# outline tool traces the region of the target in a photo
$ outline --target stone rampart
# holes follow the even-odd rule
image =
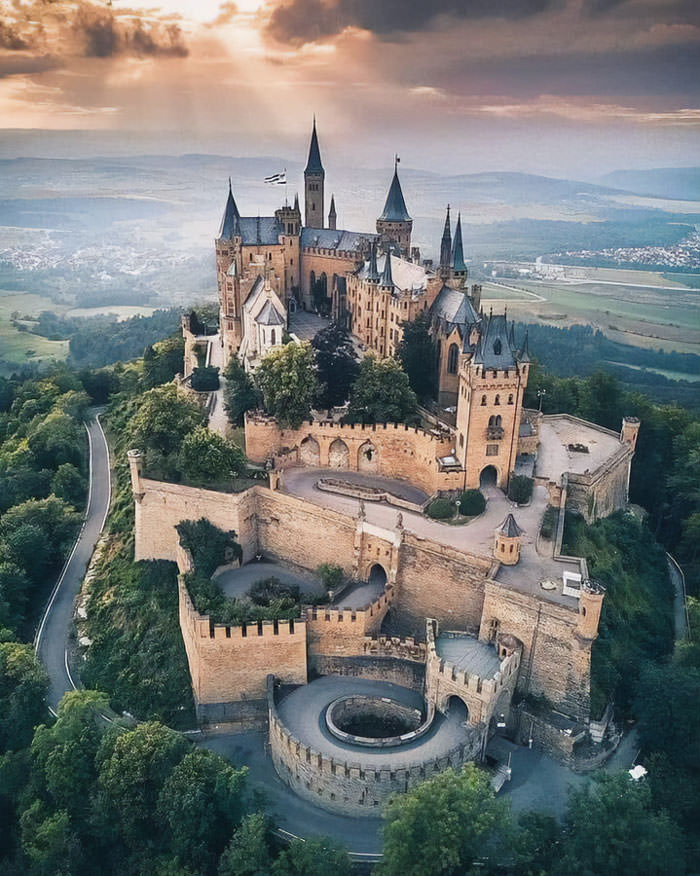
[[[366,638],[377,633],[385,616],[395,597],[395,592],[393,586],[388,586],[383,594],[363,609],[346,609],[320,606],[306,607],[305,612],[310,657],[323,656],[356,656],[362,653]]]
[[[247,456],[253,461],[260,463],[278,457],[277,464],[289,465],[298,464],[361,471],[409,481],[431,495],[435,492],[462,488],[464,473],[441,471],[437,458],[452,453],[455,438],[396,423],[368,425],[307,421],[298,429],[284,429],[272,418],[255,413],[246,415],[245,430]]]
[[[289,731],[280,720],[275,702],[273,677],[268,681],[268,706],[270,751],[276,771],[282,780],[302,797],[328,810],[351,816],[379,816],[382,808],[394,794],[407,791],[431,776],[451,766],[457,768],[479,756],[482,738],[476,732],[465,742],[436,758],[429,758],[399,769],[377,769],[363,764],[362,753],[349,753],[348,760],[334,759],[306,745]]]

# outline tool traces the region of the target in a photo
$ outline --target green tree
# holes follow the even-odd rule
[[[221,857],[218,870],[218,876],[266,876],[270,873],[271,857],[268,836],[270,827],[269,820],[263,813],[257,812],[248,815],[244,818]]]
[[[183,439],[180,454],[180,464],[183,474],[189,479],[195,481],[210,482],[225,481],[240,473],[245,467],[246,459],[242,450],[219,434],[202,425],[197,427]]]
[[[191,377],[191,385],[192,389],[198,392],[209,392],[218,390],[220,384],[219,379],[219,368],[215,366],[203,366],[194,368]]]
[[[313,839],[305,840],[295,839],[290,844],[279,856],[274,863],[270,872],[275,876],[350,876],[351,870],[351,863],[346,851],[341,847],[330,840],[322,839]]]
[[[243,795],[248,768],[236,769],[217,755],[203,748],[187,753],[164,783],[158,799],[158,815],[169,828],[171,837],[170,849],[178,855],[181,861],[197,869],[211,870],[216,863],[235,827],[240,821],[244,811]]]
[[[525,811],[518,819],[518,830],[514,841],[515,872],[520,876],[547,876],[552,873],[553,867],[559,853],[559,847],[561,840],[561,830],[555,818],[548,814],[535,811]]]
[[[26,607],[30,592],[31,585],[27,576],[23,569],[15,563],[6,561],[0,561],[0,627],[5,627],[16,630],[23,621]]]
[[[28,439],[28,445],[37,460],[38,467],[42,468],[57,469],[59,465],[66,462],[71,463],[77,467],[81,465],[84,442],[84,432],[69,415],[55,410],[47,416],[42,423],[33,430]]]
[[[647,782],[634,782],[625,771],[618,774],[598,773],[591,782],[572,792],[564,825],[563,843],[553,871],[554,876],[591,876],[595,874],[618,874],[622,876],[681,876],[684,872],[683,845],[679,830],[666,814],[654,813],[651,806],[651,792]]]
[[[57,876],[57,874],[70,874],[80,867],[82,855],[78,838],[72,830],[68,814],[64,810],[50,811],[37,799],[28,809],[23,812],[20,821],[22,847],[25,854],[31,863],[31,876]]]
[[[291,343],[270,352],[262,361],[256,373],[256,382],[262,394],[266,411],[277,419],[283,427],[298,428],[304,420],[310,416],[312,402],[317,393],[318,385],[314,367],[313,353],[309,342],[299,344]]]
[[[176,374],[183,371],[184,363],[184,340],[180,334],[146,347],[143,358],[143,384],[148,389],[170,382]]]
[[[396,360],[390,358],[378,359],[371,355],[367,355],[360,364],[359,374],[352,388],[349,401],[348,420],[352,422],[404,422],[415,417],[417,413],[417,402],[416,395],[409,385],[408,377]]]
[[[136,412],[131,418],[127,428],[129,440],[133,446],[145,450],[152,450],[163,455],[167,455],[178,451],[185,436],[194,430],[197,426],[206,424],[206,417],[201,405],[174,384],[170,383],[147,391],[141,398]]]
[[[421,784],[406,794],[396,796],[384,810],[384,859],[378,871],[382,876],[436,876],[468,872],[477,858],[488,858],[497,851],[503,855],[503,839],[509,827],[508,804],[496,799],[487,773],[470,763],[458,773],[450,769]]]
[[[419,313],[415,320],[402,322],[403,335],[397,350],[397,356],[408,377],[411,388],[419,398],[428,398],[434,396],[436,391],[436,347],[430,333],[430,313],[425,309]]]
[[[85,505],[87,490],[87,482],[78,469],[70,463],[63,463],[58,468],[51,482],[51,489],[52,493],[74,507],[80,508]]]
[[[224,404],[230,422],[237,427],[244,423],[244,416],[247,411],[257,409],[261,403],[261,396],[250,376],[235,358],[231,358],[224,372],[225,383],[224,394]]]
[[[46,718],[45,696],[48,689],[48,680],[45,670],[36,657],[31,645],[12,642],[0,642],[0,753],[25,747],[30,743],[35,726]]]
[[[24,570],[33,583],[37,584],[48,575],[52,564],[52,551],[49,537],[42,527],[29,523],[22,523],[12,529],[8,526],[0,544],[0,557],[7,560],[11,564]]]
[[[334,322],[317,333],[311,342],[314,350],[318,377],[320,384],[317,400],[320,407],[328,408],[347,402],[350,389],[358,374],[359,367],[352,341],[346,329]]]

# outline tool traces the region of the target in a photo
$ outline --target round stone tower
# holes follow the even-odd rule
[[[582,639],[593,640],[598,636],[598,628],[605,591],[604,585],[586,578],[582,583],[580,593],[577,632]]]
[[[640,420],[636,417],[631,416],[627,417],[623,417],[622,424],[622,429],[620,437],[621,441],[630,445],[633,451],[635,450],[640,426]]]
[[[510,512],[495,532],[494,555],[503,565],[514,565],[518,563],[519,559],[523,531],[519,526]]]

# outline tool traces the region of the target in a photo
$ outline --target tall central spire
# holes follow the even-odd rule
[[[324,174],[324,170],[321,159],[317,133],[315,116],[314,115],[312,133],[307,163],[305,170],[305,174]]]
[[[304,173],[305,189],[305,223],[306,227],[324,228],[324,186],[325,172],[321,160],[316,124],[316,120],[314,115],[308,159]]]
[[[467,272],[467,268],[464,259],[461,220],[461,213],[458,213],[458,217],[454,237],[452,248],[452,267],[455,273]]]
[[[452,243],[450,217],[450,207],[448,203],[444,228],[441,242],[440,259],[440,268],[450,268],[452,249]]]

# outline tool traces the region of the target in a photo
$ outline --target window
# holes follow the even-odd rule
[[[486,456],[494,456],[498,455],[499,451],[499,444],[488,444],[486,447]]]
[[[459,352],[458,345],[453,343],[450,346],[448,353],[448,373],[453,374],[457,374],[458,360]]]
[[[487,398],[486,395],[482,395],[481,404],[481,406],[486,406],[487,402]]]
[[[496,395],[494,402],[495,405],[500,405],[500,396],[498,395]]]
[[[513,394],[509,394],[508,400],[508,404],[511,405],[514,403],[514,399]]]
[[[502,351],[502,344],[500,339],[496,339],[494,342],[493,346],[493,350],[495,355],[500,355]]]
[[[274,345],[276,344],[276,333],[275,329],[271,329],[271,344]]]
[[[460,433],[459,437],[459,441],[460,447],[463,447],[464,445],[464,437],[462,433]]]

